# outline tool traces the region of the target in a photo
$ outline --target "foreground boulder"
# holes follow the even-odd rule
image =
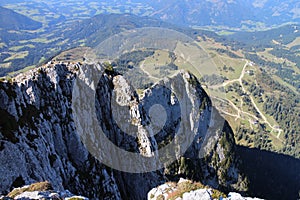
[[[173,182],[169,182],[152,189],[148,194],[148,200],[168,200],[172,199],[181,200],[220,200],[218,199],[227,200],[261,200],[257,198],[244,197],[240,194],[239,193],[231,192],[227,195],[222,192],[218,191],[220,190],[213,189],[198,182],[193,182],[189,180],[185,179],[180,179],[178,183]]]
[[[76,196],[67,190],[65,191],[54,191],[52,186],[49,182],[45,181],[47,182],[42,182],[36,183],[18,188],[14,188],[10,193],[5,196],[0,197],[1,200],[7,200],[11,199],[22,200],[30,200],[49,199],[54,199],[60,200],[58,199],[73,200],[88,200],[88,198],[80,196]]]

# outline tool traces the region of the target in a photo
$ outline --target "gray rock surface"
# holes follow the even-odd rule
[[[238,193],[234,192],[230,192],[227,196],[228,197],[223,197],[217,194],[213,189],[208,187],[209,186],[202,186],[203,188],[196,189],[189,191],[193,184],[196,184],[191,181],[186,179],[180,179],[177,183],[169,182],[152,189],[148,194],[148,200],[158,200],[165,199],[165,200],[169,199],[184,200],[211,200],[215,199],[220,200],[218,199],[227,200],[260,200],[262,199],[247,197],[242,197],[242,195]],[[179,194],[175,197],[174,198],[174,194]],[[183,184],[187,185],[185,186],[181,185]]]
[[[92,85],[86,77],[96,65],[64,64],[49,64],[40,68],[29,71],[14,78],[13,83],[5,82],[0,82],[0,183],[0,193],[5,194],[13,188],[45,180],[51,182],[55,190],[62,191],[67,189],[74,193],[94,199],[145,199],[149,190],[167,181],[165,175],[176,176],[188,176],[192,174],[198,179],[215,187],[234,188],[242,190],[247,187],[243,184],[244,178],[240,174],[234,152],[234,141],[232,131],[226,122],[218,120],[220,116],[213,108],[207,95],[193,76],[186,72],[181,72],[172,78],[164,80],[159,84],[145,91],[144,98],[140,100],[136,93],[122,76],[105,74],[99,82],[101,87],[97,89],[97,116],[107,136],[112,142],[125,150],[151,157],[157,149],[163,146],[168,137],[180,130],[178,124],[182,119],[181,113],[185,114],[188,126],[187,130],[192,133],[190,138],[183,142],[192,142],[185,155],[179,158],[180,149],[170,153],[178,156],[178,160],[171,165],[160,170],[141,174],[127,173],[114,170],[100,163],[85,147],[81,141],[87,138],[81,138],[77,133],[78,128],[88,131],[91,127],[81,127],[76,127],[72,112],[72,94],[74,82],[76,78]],[[165,128],[154,136],[153,133],[160,127],[147,127],[151,114],[149,108],[158,102],[165,108],[165,112],[168,117]],[[188,98],[191,108],[184,107],[166,87],[174,89],[178,87]],[[113,102],[130,108],[113,115],[109,106]],[[137,140],[124,133],[132,128],[137,131]],[[128,124],[119,127],[116,121],[129,120]],[[86,108],[82,114],[88,117],[90,108],[83,104]],[[218,129],[211,129],[219,121],[223,122]],[[204,142],[206,146],[205,151],[202,152]],[[142,169],[148,167],[141,165]]]
[[[9,199],[24,200],[30,200],[51,199],[62,199],[69,200],[73,199],[82,200],[88,200],[88,198],[82,196],[78,196],[74,195],[70,192],[68,190],[64,191],[54,191],[52,188],[51,184],[48,182],[38,182],[40,183],[36,183],[18,188],[13,189],[7,196],[4,196],[0,197],[1,200],[6,200],[4,199],[11,200]]]

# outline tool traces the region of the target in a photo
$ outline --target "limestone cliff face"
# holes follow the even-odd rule
[[[96,93],[96,115],[100,125],[108,139],[113,143],[124,150],[139,154],[145,157],[152,157],[159,154],[156,150],[165,147],[179,133],[189,131],[189,138],[182,139],[178,137],[182,147],[191,144],[183,156],[180,147],[171,152],[164,152],[176,157],[177,161],[156,171],[144,173],[127,173],[113,170],[99,162],[87,149],[81,140],[88,139],[78,134],[78,127],[88,131],[90,128],[87,123],[80,127],[76,126],[72,109],[72,99],[74,83],[77,78],[88,83],[85,75],[96,66],[76,64],[49,64],[42,67],[17,76],[12,82],[0,82],[0,193],[6,193],[13,188],[40,181],[50,181],[56,190],[69,190],[73,193],[96,199],[146,199],[149,190],[165,182],[171,177],[187,176],[201,181],[214,187],[224,189],[244,189],[243,178],[239,172],[237,161],[234,152],[234,141],[231,129],[226,122],[222,121],[212,106],[209,98],[194,77],[186,72],[181,72],[169,79],[165,79],[145,92],[140,100],[136,92],[122,76],[112,72],[104,73],[97,84]],[[120,106],[117,112],[112,112],[112,105]],[[158,114],[156,109],[152,109],[155,104],[158,110],[164,107],[164,111]],[[145,169],[150,166],[141,164],[138,170]],[[126,134],[128,131],[135,132],[137,137]],[[186,102],[182,102],[180,94],[186,97]],[[173,91],[179,90],[184,92],[174,95]],[[84,111],[92,109],[84,105]],[[128,121],[121,125],[117,121]],[[158,128],[152,125],[159,124]],[[160,124],[165,118],[165,123]],[[88,115],[83,111],[82,115]]]
[[[91,197],[100,197],[104,199],[109,199],[111,198],[120,199],[121,197],[112,171],[107,169],[96,160],[90,156],[88,152],[81,143],[79,137],[76,135],[75,126],[72,118],[71,107],[72,82],[76,75],[69,70],[74,66],[57,65],[53,67],[38,69],[16,77],[14,83],[1,83],[1,134],[0,169],[1,179],[0,189],[1,193],[7,192],[11,187],[22,186],[34,182],[47,180],[52,183],[53,187],[57,190],[69,189],[75,193],[79,193]]]

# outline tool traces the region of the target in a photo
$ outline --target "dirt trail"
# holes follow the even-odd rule
[[[278,132],[277,138],[282,141],[280,138],[280,136],[283,130],[279,128],[273,126],[267,119],[267,118],[259,108],[254,100],[254,99],[247,91],[244,86],[243,81],[244,76],[246,72],[246,67],[248,66],[249,62],[247,59],[246,62],[243,68],[239,78],[227,81],[219,85],[209,86],[209,88],[214,89],[224,87],[235,82],[239,82],[240,86],[241,85],[243,93],[249,96],[252,104],[261,117],[263,122],[269,126],[272,130],[273,131]],[[243,102],[242,98],[240,98],[241,104],[241,109],[238,108],[234,103],[229,100],[225,100],[239,113],[236,115],[234,115],[229,113],[225,111],[222,111],[223,113],[237,118],[235,120],[242,117],[241,116],[242,113],[247,115],[250,116],[256,120],[259,120],[256,116],[250,113],[246,112],[242,110],[242,106]],[[219,100],[221,99],[219,98],[218,98],[214,97]],[[250,124],[251,124],[251,120],[249,119]]]

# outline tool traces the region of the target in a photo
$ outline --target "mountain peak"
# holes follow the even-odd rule
[[[189,170],[198,169],[193,174],[194,178],[216,187],[227,188],[246,189],[241,187],[244,180],[239,174],[238,161],[235,155],[233,134],[227,123],[216,129],[218,133],[210,136],[208,128],[214,125],[211,118],[214,112],[211,106],[209,98],[196,80],[188,82],[193,76],[186,72],[182,72],[171,78],[151,87],[142,99],[138,99],[134,91],[122,76],[115,74],[103,74],[96,87],[92,86],[93,82],[87,81],[88,73],[93,73],[93,68],[100,65],[68,64],[50,63],[39,68],[20,75],[15,78],[13,84],[6,82],[0,82],[0,92],[2,97],[1,116],[9,120],[1,120],[1,158],[0,162],[2,169],[0,192],[5,193],[12,187],[18,187],[20,182],[27,184],[44,180],[49,180],[55,190],[62,191],[67,189],[74,193],[93,198],[106,197],[120,199],[130,194],[129,198],[138,199],[145,199],[148,191],[166,181],[165,174],[169,177],[186,176],[192,175]],[[106,136],[105,140],[121,149],[135,154],[140,158],[155,159],[158,155],[161,160],[174,158],[173,162],[159,162],[143,163],[134,161],[134,157],[128,157],[108,151],[112,146],[101,140],[92,140],[100,136],[94,133],[90,118],[93,114],[88,114],[91,110],[96,110],[96,119]],[[96,94],[96,108],[86,101],[93,87]],[[77,79],[81,79],[83,84],[90,84],[78,93],[73,91]],[[176,142],[184,142],[177,148],[167,148],[174,138]],[[99,156],[99,152],[110,152],[108,161]],[[156,115],[165,120],[165,125],[154,121]],[[72,104],[84,105],[77,107],[81,112],[77,116]],[[205,140],[206,134],[209,147],[202,153],[201,147],[206,144]],[[113,170],[107,166],[117,169],[121,168],[124,172]],[[83,122],[78,123],[78,118],[83,117]],[[125,173],[130,169],[136,169],[131,173]],[[190,135],[184,140],[178,138]]]

